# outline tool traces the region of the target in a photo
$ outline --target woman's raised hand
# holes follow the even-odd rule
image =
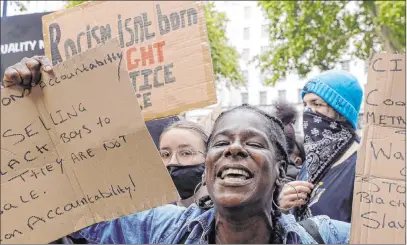
[[[53,73],[53,68],[51,62],[44,56],[35,56],[31,58],[25,57],[19,62],[9,67],[5,70],[3,81],[3,86],[7,87],[15,85],[20,86],[24,88],[30,88],[38,84],[41,80],[41,70],[42,70],[48,73]]]
[[[280,207],[284,213],[287,213],[289,209],[293,208],[294,207],[300,206],[305,204],[308,194],[312,192],[314,185],[308,182],[304,181],[293,181],[284,185],[283,190],[281,193],[279,203]]]

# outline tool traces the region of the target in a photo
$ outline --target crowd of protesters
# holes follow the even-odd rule
[[[295,132],[294,124],[298,113],[293,105],[284,101],[278,101],[273,104],[273,111],[266,112],[250,105],[242,105],[221,113],[214,123],[211,132],[207,132],[197,123],[171,118],[147,122],[147,126],[163,161],[178,191],[180,199],[175,203],[96,224],[74,233],[58,241],[64,243],[100,243],[139,244],[162,243],[172,244],[191,243],[285,243],[293,244],[328,243],[340,244],[349,242],[356,158],[359,141],[356,129],[362,98],[362,90],[356,78],[347,72],[331,70],[321,73],[307,82],[302,91],[304,107],[303,118],[303,132]],[[25,58],[19,63],[6,69],[3,81],[4,86],[16,85],[29,88],[38,84],[41,78],[40,71],[52,73],[52,66],[46,57]]]

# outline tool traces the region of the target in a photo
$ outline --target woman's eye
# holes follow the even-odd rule
[[[264,146],[262,144],[254,142],[250,142],[246,143],[246,145],[257,148],[264,148]]]
[[[182,156],[189,156],[194,154],[190,151],[181,151],[179,154]]]
[[[221,146],[225,146],[229,145],[229,142],[225,141],[219,141],[215,143],[214,146],[217,147]]]
[[[160,152],[161,158],[169,158],[171,154],[168,152]]]

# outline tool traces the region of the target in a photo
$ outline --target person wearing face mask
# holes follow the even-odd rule
[[[297,219],[301,220],[311,216],[320,215],[327,215],[333,219],[350,222],[351,218],[357,151],[359,143],[359,138],[356,133],[356,127],[363,94],[362,88],[354,76],[344,71],[336,71],[332,70],[320,74],[307,82],[302,91],[303,102],[305,107],[303,115],[304,143],[306,158],[299,175],[299,181],[290,182],[284,188],[283,195],[280,201],[283,207],[287,209],[294,207],[294,213]],[[308,195],[306,199],[297,200],[293,195],[297,192]]]
[[[166,205],[115,219],[97,223],[70,235],[76,239],[83,238],[90,243],[127,244],[224,244],[242,243],[255,244],[259,243],[282,244],[313,244],[317,243],[340,244],[349,242],[350,223],[333,220],[326,216],[316,216],[297,223],[292,215],[282,215],[278,197],[282,191],[288,157],[283,125],[280,120],[254,107],[243,105],[223,113],[215,121],[211,135],[206,142],[205,167],[203,180],[213,205],[208,209],[204,209],[194,203],[187,208],[173,205]],[[38,70],[45,68],[45,72],[52,73],[52,67],[46,57],[39,59],[26,59],[6,70],[4,79],[9,85],[29,87],[39,83]],[[171,150],[171,154],[164,154],[164,157],[177,158],[178,151],[184,149],[187,141],[175,143],[175,140],[181,136],[178,130],[178,137],[172,137],[172,143],[161,142],[160,150]],[[195,147],[194,158],[203,148],[199,148],[199,142]],[[200,165],[198,160],[190,165]],[[164,132],[164,137],[173,130]],[[303,193],[298,193],[297,197],[303,197]],[[174,161],[174,165],[181,164]],[[172,159],[167,165],[171,165]]]
[[[199,185],[201,184],[205,168],[205,162],[206,144],[209,136],[201,126],[193,122],[182,120],[169,125],[163,132],[160,137],[159,146],[159,150],[161,158],[167,169],[174,183],[181,198],[177,203],[178,206],[183,206],[187,207],[193,203],[203,200],[207,194],[205,186]]]

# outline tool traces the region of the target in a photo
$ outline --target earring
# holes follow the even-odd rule
[[[206,185],[204,181],[201,181],[195,188],[193,196],[195,204],[196,204],[200,207],[204,209],[209,209],[214,207],[214,204],[211,199],[209,195],[204,196],[200,198],[197,201],[196,197],[196,193],[199,188]]]
[[[197,183],[199,184],[195,187],[193,195],[194,199],[194,202],[197,204],[199,204],[196,199],[196,193],[199,188],[203,185],[203,181],[199,182],[201,183]]]

